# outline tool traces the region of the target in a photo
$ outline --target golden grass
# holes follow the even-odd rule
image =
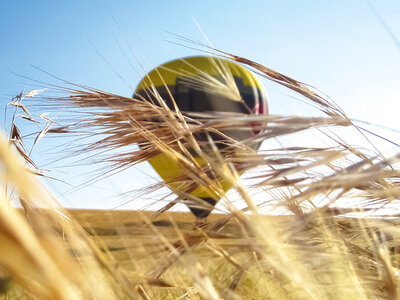
[[[43,175],[30,158],[16,123],[16,113],[13,118],[9,142],[4,136],[0,138],[1,173],[4,190],[0,203],[0,266],[5,278],[11,277],[15,285],[4,293],[4,297],[15,298],[34,297],[41,299],[315,299],[399,299],[399,223],[395,214],[387,218],[373,218],[364,212],[398,202],[400,172],[396,167],[400,152],[387,158],[373,147],[368,151],[344,141],[333,133],[334,128],[354,127],[360,136],[363,132],[331,101],[304,84],[252,61],[220,51],[225,56],[254,68],[265,77],[300,94],[321,110],[327,116],[264,116],[232,114],[184,113],[137,99],[128,98],[93,89],[76,86],[69,88],[52,86],[68,94],[60,97],[41,97],[41,108],[56,110],[67,107],[72,113],[72,119],[56,120],[59,124],[44,115],[35,116],[22,104],[22,99],[37,96],[35,91],[17,97],[9,104],[25,112],[24,119],[33,122],[43,121],[44,125],[35,139],[35,144],[46,134],[66,134],[83,140],[83,146],[76,153],[87,153],[94,162],[100,156],[108,171],[115,172],[147,160],[157,154],[164,153],[173,158],[185,169],[185,175],[168,183],[183,183],[189,186],[208,185],[220,196],[227,213],[222,215],[212,214],[205,225],[197,228],[187,215],[178,213],[66,211],[44,188],[35,175]],[[247,144],[305,134],[311,130],[319,132],[331,142],[327,147],[302,145],[269,148],[256,153]],[[250,140],[238,142],[223,135],[225,129],[248,130],[250,121],[266,128],[264,132]],[[225,138],[226,147],[218,151],[211,139],[208,143],[196,141],[193,133],[217,134]],[[216,175],[230,181],[242,201],[232,201],[214,181]],[[259,210],[268,204],[286,210],[287,216],[265,216]],[[261,202],[252,197],[253,189],[264,189],[266,200]],[[24,213],[10,206],[10,198],[20,198]],[[192,200],[186,193],[178,192],[175,202]],[[240,180],[238,174],[249,171],[250,187],[245,180]],[[192,154],[203,157],[207,164],[199,166]],[[345,208],[335,204],[344,199],[348,202]]]

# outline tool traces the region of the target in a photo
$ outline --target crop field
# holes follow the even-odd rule
[[[196,225],[191,213],[170,212],[157,216],[157,212],[90,210],[68,210],[70,217],[75,219],[85,230],[98,249],[97,255],[108,262],[99,269],[113,269],[111,278],[117,274],[132,284],[131,296],[147,299],[212,299],[212,292],[219,293],[223,299],[270,299],[292,299],[308,299],[309,294],[320,293],[326,298],[341,299],[346,296],[350,299],[359,299],[360,294],[354,296],[353,283],[344,281],[355,280],[354,275],[360,281],[359,292],[366,293],[366,287],[372,288],[369,292],[386,297],[390,291],[389,273],[381,272],[387,268],[396,268],[400,261],[397,231],[398,224],[396,220],[344,218],[327,215],[311,220],[301,220],[292,216],[266,216],[250,217],[247,221],[250,226],[272,226],[265,229],[268,237],[268,246],[257,233],[253,236],[228,215],[212,214],[205,224]],[[305,278],[297,278],[303,285],[297,286],[289,280],[293,274],[278,274],[287,267],[296,274],[302,268]],[[6,295],[23,299],[32,297],[14,283]],[[375,237],[381,240],[374,243],[385,243],[385,252],[377,253],[374,244],[369,241]],[[41,210],[41,219],[51,224],[49,211]],[[359,269],[354,273],[348,269],[350,263],[356,263]],[[84,262],[87,257],[74,251],[76,258]],[[263,253],[258,253],[253,250],[263,246],[269,247]],[[284,246],[280,237],[272,236],[280,231],[285,240]],[[315,290],[304,290],[307,283]],[[376,261],[376,255],[383,255],[380,262]],[[59,226],[52,226],[52,230],[59,230]],[[322,283],[324,290],[317,290]],[[339,290],[332,289],[338,284]],[[301,265],[296,265],[300,259]]]
[[[0,136],[0,176],[4,188],[0,200],[0,297],[7,299],[313,299],[400,299],[400,233],[398,207],[400,196],[400,177],[398,145],[354,123],[337,104],[307,85],[253,61],[210,47],[206,49],[225,59],[209,59],[218,72],[214,77],[195,68],[188,82],[198,89],[191,96],[217,93],[211,99],[242,104],[233,75],[222,65],[239,63],[297,94],[318,111],[312,116],[286,116],[267,114],[266,107],[257,111],[203,112],[182,112],[172,105],[168,106],[154,86],[149,87],[158,102],[144,100],[141,96],[130,98],[62,81],[61,86],[53,86],[57,93],[41,97],[42,89],[23,92],[11,99],[12,115],[7,137]],[[41,179],[53,180],[33,162],[25,139],[30,136],[31,148],[48,135],[65,136],[71,139],[68,155],[75,158],[83,154],[87,158],[79,163],[100,166],[96,175],[105,177],[148,160],[160,171],[160,181],[141,190],[146,194],[168,186],[177,197],[159,211],[77,210],[64,208],[45,186]],[[372,141],[382,140],[396,147],[389,153],[382,153]],[[24,135],[19,128],[21,121],[35,124],[35,134]],[[55,122],[49,115],[31,113],[31,107],[35,111],[67,112]],[[186,204],[193,213],[172,212],[168,211],[177,203]],[[226,214],[212,213],[204,219],[218,199],[223,206]],[[238,199],[232,200],[226,193],[229,188],[235,190]],[[262,212],[265,207],[276,208],[274,215]],[[245,139],[239,142],[231,136],[232,132]],[[250,71],[246,69],[242,75],[250,81]],[[251,90],[261,94],[258,83]]]

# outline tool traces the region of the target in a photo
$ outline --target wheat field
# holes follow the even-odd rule
[[[38,90],[19,94],[8,103],[14,110],[8,137],[0,137],[1,176],[4,190],[0,203],[0,242],[1,298],[6,299],[400,299],[399,280],[399,223],[395,208],[399,198],[399,152],[383,155],[368,139],[368,132],[355,123],[332,101],[307,85],[248,59],[217,50],[208,48],[213,53],[243,64],[262,76],[296,93],[321,112],[314,116],[278,116],[206,115],[199,123],[165,106],[159,107],[143,101],[65,82],[48,87],[64,94],[60,96],[41,96]],[[69,135],[83,141],[77,153],[88,152],[94,159],[100,150],[108,149],[110,154],[101,156],[108,170],[115,171],[140,163],[161,152],[175,158],[187,171],[184,181],[206,183],[220,195],[226,213],[212,213],[205,223],[198,225],[191,214],[167,211],[176,203],[184,201],[185,195],[181,194],[159,212],[143,211],[111,211],[67,210],[48,191],[39,179],[45,176],[32,160],[24,145],[24,138],[17,124],[17,110],[22,112],[25,121],[42,124],[34,143],[49,135]],[[228,147],[212,156],[201,152],[201,143],[196,141],[190,133],[199,132],[214,133],[227,128],[247,128],[249,121],[264,124],[264,132],[255,138],[266,143],[293,135],[306,135],[311,131],[331,141],[326,147],[314,145],[278,146],[257,152],[249,151],[244,143],[228,140]],[[43,115],[30,113],[30,101],[40,99],[39,110],[57,111],[65,107],[72,111],[70,117],[57,122]],[[215,173],[229,181],[241,200],[232,202],[213,182],[210,175]],[[351,129],[366,140],[367,148],[354,145],[335,132],[337,128]],[[197,146],[207,164],[200,167],[196,165],[190,152],[184,149]],[[266,205],[281,209],[282,214],[268,215],[261,212]],[[253,189],[265,192],[265,202],[253,198]],[[250,172],[251,185],[239,179],[239,173]],[[157,117],[164,119],[163,127],[148,120]],[[231,156],[231,149],[247,149],[238,156]],[[9,202],[18,199],[22,208],[14,208]],[[141,147],[133,151],[125,147],[138,143]],[[149,191],[163,187],[164,183],[149,187]],[[393,208],[381,213],[385,207]]]

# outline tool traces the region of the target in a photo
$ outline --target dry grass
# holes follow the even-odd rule
[[[351,122],[337,105],[308,86],[252,61],[213,49],[209,49],[253,68],[267,78],[298,93],[323,112],[326,116],[251,116],[236,114],[183,114],[166,106],[159,107],[147,102],[74,85],[68,87],[51,87],[67,94],[55,97],[41,97],[41,109],[59,110],[68,108],[71,119],[59,118],[56,123],[44,115],[35,116],[24,106],[22,100],[36,95],[36,91],[14,98],[11,105],[24,112],[23,118],[32,122],[44,122],[34,144],[46,134],[63,134],[81,139],[83,147],[73,153],[87,153],[90,161],[105,163],[102,171],[117,172],[163,152],[175,160],[186,170],[184,175],[167,183],[185,183],[189,188],[201,184],[208,186],[221,198],[227,214],[211,216],[206,225],[196,228],[186,215],[174,213],[117,212],[113,213],[69,212],[62,208],[33,175],[43,175],[31,159],[16,124],[17,113],[13,117],[10,139],[12,148],[5,138],[0,139],[1,172],[4,190],[0,205],[0,264],[5,277],[11,276],[16,284],[3,297],[15,298],[34,297],[46,299],[223,299],[400,299],[399,283],[399,243],[400,231],[395,213],[385,218],[372,218],[366,212],[373,210],[376,215],[381,207],[398,204],[400,172],[396,166],[400,153],[395,153],[387,158],[372,145],[368,150],[352,145],[334,133],[336,128],[352,128],[362,137],[363,131]],[[211,140],[207,143],[195,141],[194,133],[211,133],[221,135],[227,129],[249,130],[249,122],[265,127],[265,132],[250,140],[238,142],[225,136],[226,147],[219,152]],[[302,136],[311,131],[330,142],[327,147],[303,145],[273,147],[256,153],[246,145],[263,141],[281,141],[282,137]],[[241,200],[232,201],[214,181],[215,176],[229,180]],[[273,206],[289,214],[285,216],[264,216],[259,211],[266,206]],[[9,205],[9,198],[21,198],[25,217]],[[255,190],[264,190],[265,197],[261,201],[251,196]],[[178,191],[176,202],[191,199],[189,195]],[[203,157],[207,164],[199,165],[193,155]],[[241,172],[248,172],[249,180],[238,180]],[[346,208],[339,205],[346,199]]]

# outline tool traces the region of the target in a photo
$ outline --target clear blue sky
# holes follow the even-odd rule
[[[129,96],[144,73],[135,59],[135,54],[147,71],[160,63],[182,56],[199,54],[196,51],[172,44],[165,40],[177,42],[168,32],[201,40],[203,37],[196,24],[198,22],[212,44],[218,48],[249,58],[317,88],[335,100],[352,118],[360,119],[398,129],[398,120],[400,89],[400,50],[372,10],[367,1],[210,1],[100,1],[4,1],[0,1],[0,86],[1,106],[5,105],[11,97],[24,89],[31,89],[30,81],[14,75],[10,71],[38,80],[54,82],[50,77],[36,70],[33,65],[64,79],[122,95]],[[292,94],[270,83],[266,83],[270,99],[270,113],[295,115],[298,108]],[[395,37],[400,38],[400,1],[374,1],[370,0]],[[66,205],[93,207],[113,207],[114,203],[104,199],[95,192],[82,190],[61,198]],[[96,188],[115,190],[128,189],[131,183],[125,180],[111,179]],[[133,175],[144,183],[148,182],[147,175],[137,172]],[[38,164],[47,164],[40,156]],[[118,71],[124,81],[117,76],[113,69]],[[78,198],[86,200],[79,203]]]

